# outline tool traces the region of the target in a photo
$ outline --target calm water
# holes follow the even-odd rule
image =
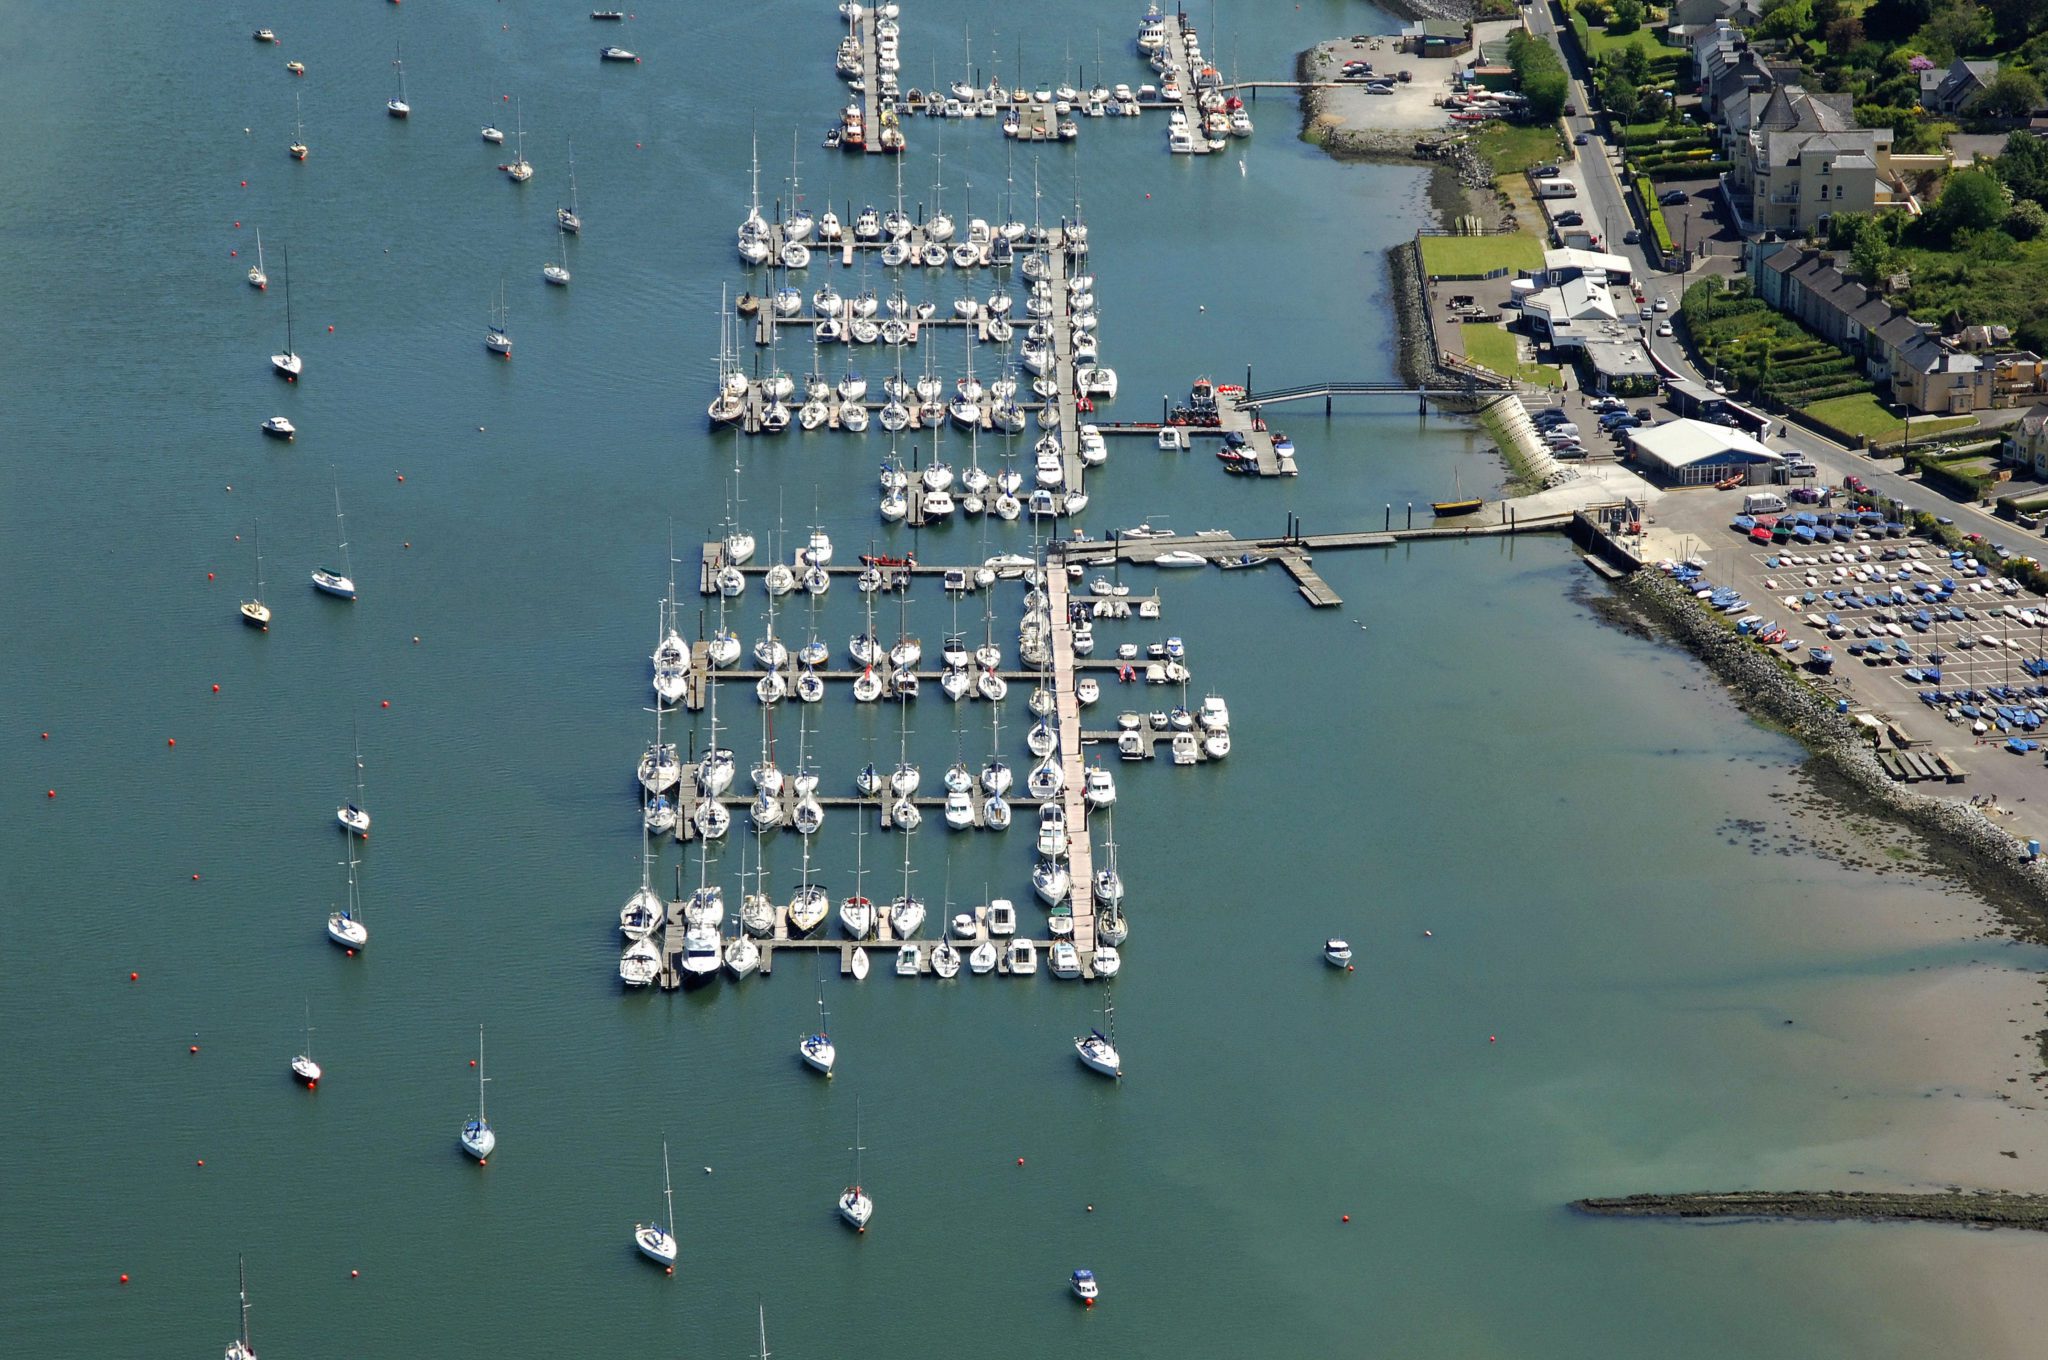
[[[645,678],[671,523],[686,556],[722,514],[737,445],[702,421],[754,132],[775,193],[796,131],[810,201],[887,202],[892,168],[816,149],[838,97],[826,4],[656,12],[619,30],[517,7],[276,5],[187,14],[151,7],[85,32],[45,6],[0,10],[10,157],[0,208],[13,292],[5,343],[2,744],[0,1057],[0,1351],[33,1355],[204,1354],[232,1334],[234,1253],[247,1252],[265,1356],[750,1351],[759,1297],[779,1354],[1298,1354],[1705,1355],[2021,1354],[2029,1314],[1996,1284],[2042,1267],[2041,1244],[1955,1233],[1597,1225],[1559,1210],[1577,1193],[1962,1175],[1918,1151],[1972,1111],[2000,1119],[1988,1076],[1963,1088],[1889,1007],[1937,978],[1982,987],[1948,1051],[1997,1053],[2039,954],[1971,942],[1972,908],[1920,884],[1749,852],[1722,824],[1776,818],[1792,747],[1750,727],[1680,659],[1598,627],[1571,595],[1581,571],[1554,541],[1325,559],[1346,608],[1311,616],[1277,577],[1170,575],[1164,624],[1105,629],[1104,642],[1186,636],[1200,688],[1229,696],[1237,750],[1219,769],[1123,769],[1116,827],[1136,925],[1116,1003],[1130,1079],[1115,1090],[1078,1069],[1067,1045],[1100,997],[1053,981],[825,984],[842,1061],[830,1086],[801,1071],[791,1050],[814,1005],[807,968],[699,995],[620,997],[613,921],[638,869],[629,769],[651,732]],[[1086,124],[1080,146],[1011,159],[992,125],[946,130],[945,202],[991,217],[1010,182],[1056,217],[1081,187],[1125,419],[1202,373],[1286,381],[1392,373],[1382,251],[1425,217],[1417,171],[1330,165],[1293,140],[1292,105],[1263,100],[1254,141],[1199,164],[1170,161],[1153,126]],[[1304,477],[1254,486],[1134,443],[1096,478],[1092,523],[1334,527],[1498,473],[1465,428],[1386,411],[1293,417]],[[875,435],[738,444],[750,526],[826,524],[845,552],[907,543],[873,518]],[[360,721],[377,829],[362,872],[372,951],[343,959],[320,930],[344,883],[330,810],[347,787],[350,722]],[[1026,838],[951,837],[935,819],[912,847],[919,894],[1028,898]],[[1034,74],[1089,63],[1135,83],[1130,13],[1056,0],[1021,44]],[[949,2],[905,13],[906,84],[993,60],[1012,68],[1021,36]],[[1313,37],[1372,25],[1359,6],[1315,2],[1209,45],[1245,75],[1275,74]],[[899,743],[896,716],[832,696],[811,746],[833,790]],[[989,713],[929,697],[907,742],[928,773],[990,749]],[[683,1266],[667,1281],[632,1256],[627,1231],[657,1208],[662,1136],[675,1156]],[[499,1156],[481,1173],[457,1153],[477,1022],[488,1024]],[[859,1096],[877,1221],[859,1242],[832,1221]],[[573,136],[584,219],[567,293],[540,285]],[[334,555],[333,482],[348,507],[358,604],[312,596],[304,573]],[[819,611],[784,610],[777,629],[843,646],[861,606],[843,583]],[[514,94],[537,179],[511,187],[475,129],[514,121]],[[1027,546],[1026,527],[927,533],[927,559]],[[309,1002],[329,1080],[310,1096],[285,1077]],[[260,517],[272,632],[237,627]],[[851,884],[856,843],[840,814],[814,857],[836,894]],[[287,244],[302,384],[276,383]],[[502,276],[518,358],[491,362],[480,333]],[[744,760],[763,740],[758,707],[740,690],[719,715]],[[905,194],[930,201],[937,130],[916,121]],[[867,837],[868,891],[895,894],[901,841]],[[1085,1316],[1062,1292],[1076,1264],[1103,1275],[1106,1304]],[[956,617],[931,591],[907,615],[930,645]],[[402,38],[414,118],[382,116]],[[772,839],[768,865],[784,895],[798,867],[794,837]],[[1348,978],[1315,957],[1334,930],[1360,951]],[[288,450],[255,430],[279,410],[303,430]],[[241,282],[261,226],[272,289]],[[1021,764],[1022,702],[1003,713],[1007,758]],[[287,161],[297,93],[313,159]],[[640,68],[599,67],[602,41],[641,51]],[[911,297],[951,298],[948,273],[907,280]],[[785,766],[799,736],[787,707],[774,734]],[[1015,590],[999,599],[998,638],[1014,638]],[[737,842],[711,868],[734,887]]]

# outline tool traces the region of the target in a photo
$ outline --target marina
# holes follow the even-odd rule
[[[1990,1184],[2048,1165],[2006,1055],[2038,1007],[2039,950],[1981,936],[1980,902],[1800,811],[1791,743],[1748,720],[1671,649],[1599,623],[1572,519],[1624,503],[1606,468],[1532,496],[1507,494],[1489,434],[1400,377],[1386,251],[1435,221],[1423,168],[1332,159],[1300,139],[1286,72],[1332,12],[1049,5],[1018,14],[927,0],[903,10],[304,6],[217,23],[145,6],[88,43],[33,5],[0,13],[24,275],[100,282],[21,291],[8,475],[11,762],[8,1093],[21,1165],[0,1262],[27,1352],[318,1354],[350,1335],[367,1351],[705,1350],[776,1354],[1107,1351],[1511,1351],[1530,1360],[1625,1352],[1651,1332],[1679,1360],[1725,1351],[1734,1326],[1804,1356],[1937,1344],[1990,1358],[2038,1331],[2027,1294],[1977,1284],[2027,1266],[1975,1233],[1908,1242],[1738,1222],[1701,1237],[1560,1213],[1564,1195],[1628,1190],[1684,1158],[1677,1185],[1812,1183],[1849,1161],[1870,1178]],[[1899,690],[1897,760],[1926,790],[1963,733],[1859,655],[1856,676]],[[890,77],[974,84],[976,117],[900,113],[913,147],[876,155]],[[871,1303],[880,1280],[976,1298],[970,1331]],[[104,779],[134,769],[157,793],[110,860]],[[1165,159],[1159,141],[1245,109],[1264,135]],[[1983,642],[1950,652],[1955,690],[2027,683]],[[1306,390],[1190,389],[1247,359]],[[827,38],[853,38],[861,91],[826,69]],[[860,154],[817,150],[854,106]],[[1369,4],[1346,28],[1402,30]],[[730,1282],[761,1281],[751,1326]]]

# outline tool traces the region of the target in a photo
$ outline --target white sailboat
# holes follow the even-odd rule
[[[272,610],[263,600],[264,586],[260,540],[260,520],[255,522],[252,532],[254,542],[256,573],[256,587],[254,597],[241,603],[239,609],[240,616],[245,623],[266,632],[272,619]]]
[[[290,1065],[294,1077],[309,1087],[315,1086],[323,1075],[322,1069],[312,1056],[310,1013],[310,1001],[306,1006],[306,1044],[304,1052],[294,1057]]]
[[[387,102],[387,112],[393,119],[409,119],[411,108],[407,98],[401,49],[394,59],[398,81],[398,94]]]
[[[354,836],[347,838],[348,900],[343,910],[330,914],[327,926],[328,938],[352,952],[367,946],[367,929],[359,917],[361,912],[354,851]]]
[[[501,277],[500,296],[492,312],[492,316],[487,328],[485,343],[488,352],[510,359],[512,352],[512,340],[509,334],[509,309],[505,298],[504,283]]]
[[[819,1025],[814,1032],[804,1035],[799,1041],[799,1054],[803,1061],[812,1068],[830,1077],[836,1060],[836,1049],[829,1035],[828,1014],[824,1006],[820,982],[818,993]]]
[[[1092,1070],[1117,1080],[1122,1076],[1120,1056],[1113,1042],[1113,1001],[1106,991],[1104,1017],[1107,1030],[1092,1028],[1089,1033],[1073,1040],[1078,1059]]]
[[[288,246],[284,251],[284,280],[285,310],[287,325],[287,343],[284,351],[269,357],[273,370],[290,381],[294,381],[303,373],[303,361],[295,350],[292,314]]]
[[[516,115],[515,148],[514,159],[500,167],[515,183],[525,183],[533,177],[534,170],[523,154],[523,104],[515,104]]]
[[[481,1164],[485,1163],[495,1148],[498,1139],[487,1118],[485,1108],[485,1084],[488,1080],[484,1070],[484,1030],[479,1025],[479,1055],[477,1062],[479,1077],[479,1112],[474,1120],[466,1121],[460,1135],[462,1150]]]
[[[841,1218],[858,1232],[864,1232],[873,1212],[873,1200],[865,1192],[861,1183],[861,1155],[864,1150],[860,1135],[860,1104],[857,1097],[856,1108],[856,1141],[851,1150],[855,1156],[855,1175],[853,1183],[844,1189],[836,1204]]]
[[[582,226],[578,208],[575,168],[572,139],[568,144],[570,203],[566,209],[558,207],[557,214],[558,226],[561,231],[570,234],[579,234]]]
[[[327,566],[316,567],[311,573],[311,581],[315,588],[323,593],[351,601],[357,598],[357,590],[352,578],[352,567],[337,479],[334,488],[339,548],[345,565],[339,572]]]
[[[550,260],[543,266],[543,278],[546,283],[553,286],[565,287],[571,282],[572,276],[567,266],[566,249],[566,235],[563,235],[561,247],[561,257],[559,261]]]
[[[903,893],[889,906],[889,918],[892,934],[899,941],[910,940],[924,924],[926,916],[925,903],[911,894],[910,883],[912,874],[910,850],[913,834],[906,834],[904,838]]]
[[[257,263],[248,270],[247,277],[250,285],[260,290],[267,290],[267,274],[264,267],[262,241],[260,227],[256,232],[258,256]]]
[[[359,727],[352,723],[354,733],[355,794],[353,799],[344,803],[336,812],[337,821],[345,830],[367,839],[371,824],[371,818],[364,806],[363,775],[364,766],[360,750]]]
[[[643,834],[642,866],[643,872],[641,885],[622,908],[619,915],[621,932],[629,941],[646,939],[665,926],[666,906],[661,898],[651,887],[651,858],[648,841]]]
[[[822,925],[830,910],[830,898],[825,888],[810,881],[810,839],[806,836],[803,840],[803,860],[799,887],[790,902],[787,914],[788,926],[792,936],[808,935]]]
[[[240,1328],[238,1337],[225,1348],[225,1360],[257,1360],[257,1354],[250,1343],[248,1318],[250,1307],[246,1290],[246,1274],[245,1261],[238,1254],[238,1289]]]
[[[674,1218],[672,1184],[667,1144],[664,1139],[663,1148],[664,1178],[664,1194],[667,1211],[667,1225],[658,1222],[638,1223],[634,1231],[634,1241],[637,1248],[643,1255],[666,1268],[672,1273],[678,1252],[677,1240],[674,1233]]]
[[[869,938],[875,931],[875,905],[861,892],[864,885],[864,839],[865,817],[856,819],[856,839],[857,853],[855,890],[853,894],[841,900],[838,912],[841,927],[848,937],[857,940]]]
[[[306,160],[309,154],[309,148],[304,139],[302,113],[298,94],[295,91],[295,140],[288,146],[289,153],[294,160],[302,162]]]

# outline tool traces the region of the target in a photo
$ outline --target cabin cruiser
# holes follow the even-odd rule
[[[1339,968],[1349,968],[1352,961],[1352,951],[1347,941],[1340,938],[1332,938],[1326,941],[1323,952],[1323,957],[1331,966]]]

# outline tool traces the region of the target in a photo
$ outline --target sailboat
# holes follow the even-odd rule
[[[484,1030],[479,1025],[479,1056],[477,1062],[479,1077],[479,1111],[476,1119],[465,1122],[460,1137],[461,1149],[480,1164],[485,1164],[496,1146],[496,1136],[487,1119],[485,1111],[484,1086],[488,1079],[484,1073]]]
[[[1115,1079],[1120,1079],[1122,1075],[1120,1057],[1113,1043],[1113,1001],[1106,992],[1104,1015],[1108,1033],[1101,1029],[1091,1029],[1087,1035],[1076,1037],[1074,1044],[1079,1060],[1092,1070]]]
[[[363,775],[364,766],[360,751],[359,727],[352,723],[354,734],[355,796],[336,810],[337,822],[346,830],[367,839],[371,824],[371,818],[364,806]]]
[[[856,940],[866,939],[875,932],[875,905],[861,893],[864,881],[864,837],[865,817],[856,819],[856,838],[857,852],[855,893],[841,900],[839,907],[839,920],[842,928],[849,937]]]
[[[352,579],[345,525],[338,489],[338,480],[334,486],[339,547],[343,556],[344,568],[339,572],[325,566],[315,568],[311,573],[311,581],[316,589],[326,594],[353,601],[356,597],[356,586]]]
[[[295,140],[288,146],[289,153],[294,160],[302,162],[306,160],[310,150],[304,140],[302,112],[299,96],[295,91]]]
[[[310,1004],[308,1000],[306,1011],[306,1050],[291,1060],[291,1070],[295,1077],[310,1088],[316,1085],[323,1075],[321,1067],[311,1056],[311,1046]]]
[[[328,938],[352,952],[367,945],[367,929],[360,919],[360,905],[353,836],[347,844],[348,900],[343,910],[330,914],[327,929]]]
[[[513,159],[500,167],[515,183],[525,183],[533,177],[534,169],[524,156],[523,149],[523,108],[516,105],[515,155]]]
[[[568,286],[572,277],[566,262],[566,237],[563,237],[562,255],[560,263],[551,260],[544,265],[543,276],[546,283],[556,286]]]
[[[229,1343],[225,1350],[225,1360],[257,1360],[257,1355],[250,1342],[248,1320],[250,1306],[247,1298],[245,1261],[238,1255],[238,1284],[240,1331],[237,1339]]]
[[[577,195],[573,147],[573,139],[568,143],[569,155],[570,204],[566,209],[558,206],[557,214],[558,226],[561,231],[570,234],[580,234],[581,222],[577,204]]]
[[[864,1232],[873,1212],[873,1200],[865,1193],[861,1184],[861,1155],[864,1150],[860,1137],[860,1105],[857,1097],[856,1106],[856,1141],[852,1149],[856,1159],[854,1183],[844,1189],[836,1205],[842,1219],[859,1232]]]
[[[1439,517],[1454,517],[1473,513],[1482,506],[1482,499],[1478,497],[1464,497],[1458,471],[1454,466],[1454,499],[1432,502],[1431,507],[1434,514]]]
[[[508,332],[509,312],[505,299],[504,284],[501,277],[500,297],[492,312],[492,318],[488,326],[485,342],[488,351],[509,359],[512,352],[512,340]]]
[[[904,839],[903,893],[889,906],[889,920],[893,937],[899,941],[910,940],[924,924],[926,913],[925,903],[911,894],[910,882],[913,871],[911,867],[911,844],[914,834],[907,832]]]
[[[256,587],[254,597],[241,603],[239,613],[245,623],[267,632],[272,616],[271,608],[263,602],[264,585],[260,547],[260,520],[255,523],[253,532],[256,562]]]
[[[303,372],[303,362],[294,349],[288,248],[284,251],[285,309],[287,324],[287,345],[282,353],[272,355],[270,361],[275,371],[293,382]]]
[[[247,277],[250,285],[260,290],[267,290],[267,275],[263,266],[263,253],[260,227],[256,232],[258,255],[258,262],[248,270]]]
[[[402,56],[402,50],[399,50],[394,61],[398,77],[398,95],[387,102],[387,110],[390,117],[398,119],[405,119],[409,117],[411,110],[406,94]]]
[[[820,983],[818,994],[819,1024],[816,1031],[801,1037],[799,1045],[799,1054],[804,1062],[829,1078],[832,1074],[836,1056],[836,1050],[829,1036],[828,1017],[822,998],[822,984]]]
[[[664,1193],[667,1210],[667,1226],[657,1222],[635,1224],[634,1239],[636,1247],[645,1256],[668,1269],[672,1273],[678,1250],[674,1229],[673,1198],[668,1149],[664,1139],[663,1150],[664,1174]]]

